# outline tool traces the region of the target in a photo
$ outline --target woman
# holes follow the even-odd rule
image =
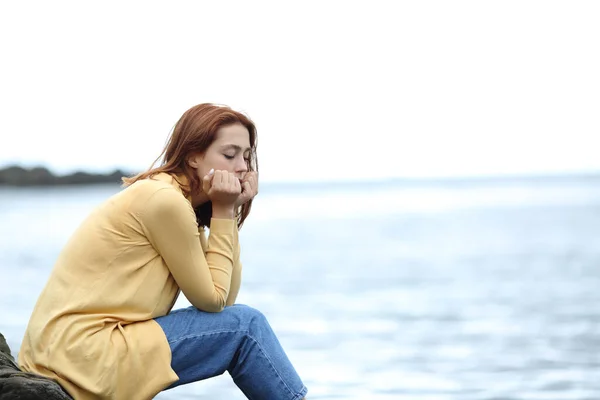
[[[163,389],[220,375],[226,370],[249,399],[302,399],[306,390],[263,315],[255,309],[234,303],[242,280],[238,231],[250,212],[253,197],[257,194],[256,130],[252,121],[242,114],[223,106],[200,104],[186,111],[177,123],[163,152],[161,165],[124,181],[126,188],[95,209],[76,231],[59,256],[48,282],[36,304],[23,340],[18,360],[22,369],[56,379],[74,399],[150,399]],[[181,290],[193,307],[170,312]],[[205,226],[211,231],[206,239]]]

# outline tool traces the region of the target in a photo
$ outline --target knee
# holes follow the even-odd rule
[[[261,327],[269,324],[268,323],[266,317],[262,312],[252,307],[246,305],[240,304],[236,304],[230,307],[230,308],[238,317],[242,323],[250,328],[253,327]]]

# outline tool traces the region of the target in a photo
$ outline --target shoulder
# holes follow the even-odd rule
[[[157,179],[157,177],[150,177],[143,179],[137,181],[128,187],[127,186],[127,190],[136,191],[145,191],[152,192],[159,189],[164,188],[173,187],[168,182],[163,179]]]
[[[178,197],[174,195],[178,194],[182,197],[180,192],[172,185],[164,180],[152,178],[147,178],[138,181],[127,187],[122,193],[127,197],[129,197],[138,202],[145,203],[152,198],[158,197],[160,198],[167,197],[171,197],[174,199],[178,199]]]
[[[135,196],[140,203],[140,216],[145,220],[159,218],[162,222],[166,219],[173,220],[190,219],[195,222],[196,218],[195,213],[190,202],[185,197],[182,192],[169,183],[150,179],[147,179],[137,182],[131,186],[133,196]]]
[[[191,210],[191,204],[184,196],[182,192],[168,182],[150,178],[137,181],[124,189],[111,200],[117,202],[122,206],[137,214],[141,213],[150,206],[154,207],[163,204],[172,206],[177,205],[185,208],[189,205]]]

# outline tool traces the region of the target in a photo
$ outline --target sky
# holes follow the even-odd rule
[[[597,139],[600,128],[600,1],[297,1],[98,1],[22,1],[0,3],[0,164],[43,165],[60,174],[80,169],[91,171],[144,170],[158,157],[176,121],[186,109],[203,102],[223,103],[249,115],[257,125],[260,175],[262,181],[376,180],[407,177],[435,177],[600,172]]]

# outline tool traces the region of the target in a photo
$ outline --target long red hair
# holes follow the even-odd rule
[[[246,127],[249,132],[249,139],[251,148],[247,171],[258,171],[258,163],[256,151],[257,143],[256,127],[249,117],[226,106],[209,103],[203,103],[190,108],[184,113],[176,124],[163,151],[151,165],[148,170],[131,177],[122,178],[123,186],[128,186],[139,180],[149,178],[159,173],[163,172],[171,174],[175,177],[182,174],[187,178],[190,186],[181,186],[187,196],[193,192],[197,192],[201,190],[203,184],[186,161],[191,154],[204,153],[216,138],[217,132],[223,126],[239,123]],[[198,222],[201,226],[209,226],[212,215],[212,202],[207,202],[195,209]],[[252,199],[237,210],[237,217],[238,227],[241,227],[251,210]],[[162,161],[158,167],[155,166],[162,157]]]

